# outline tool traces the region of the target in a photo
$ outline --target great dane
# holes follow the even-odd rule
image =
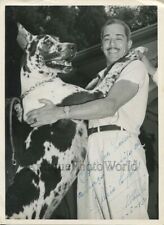
[[[87,130],[84,121],[80,120],[59,120],[52,124],[34,128],[31,128],[26,122],[26,115],[28,111],[44,106],[38,100],[43,98],[51,100],[55,105],[62,106],[67,106],[87,102],[104,96],[101,91],[87,91],[77,86],[65,83],[59,78],[59,75],[66,73],[72,69],[71,60],[75,56],[76,46],[70,43],[61,43],[57,37],[50,35],[33,35],[29,32],[20,24],[18,24],[18,33],[17,40],[19,44],[25,52],[22,62],[21,71],[21,95],[22,107],[19,107],[19,114],[18,118],[25,128],[22,132],[24,136],[24,141],[21,147],[16,147],[14,152],[18,168],[12,184],[8,188],[6,196],[6,217],[16,219],[20,218],[25,219],[46,218],[50,218],[51,214],[57,207],[77,176],[79,170],[85,158],[87,141]]]

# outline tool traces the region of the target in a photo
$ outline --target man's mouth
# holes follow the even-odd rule
[[[114,54],[119,52],[119,49],[114,48],[110,48],[108,51],[109,53]]]

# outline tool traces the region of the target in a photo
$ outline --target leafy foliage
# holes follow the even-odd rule
[[[103,6],[78,6],[80,7],[72,6],[68,7],[68,6],[25,6],[20,6],[18,7],[11,7],[13,12],[13,18],[21,23],[30,31],[35,34],[47,33],[52,34],[59,36],[61,41],[67,41],[76,43],[80,50],[81,49],[91,46],[95,44],[99,43],[100,39],[99,36],[101,27],[107,17]],[[8,12],[6,10],[6,15]]]
[[[68,41],[76,43],[79,49],[80,50],[91,46],[100,43],[100,31],[102,26],[107,18],[116,17],[121,19],[128,23],[132,30],[132,31],[156,22],[157,20],[157,7],[153,6],[138,6],[134,7],[126,6],[76,6],[11,6],[6,9],[6,16],[12,12],[12,18],[10,15],[10,18],[21,23],[30,31],[35,34],[48,33],[53,34],[60,37],[61,41]],[[10,8],[10,13],[9,12],[8,8]]]
[[[125,6],[119,7],[121,6],[110,6],[106,8],[106,10],[108,18],[118,18],[126,22],[130,27],[132,31],[136,30],[140,28],[144,27],[157,22],[157,7],[155,6],[137,6],[133,7]]]

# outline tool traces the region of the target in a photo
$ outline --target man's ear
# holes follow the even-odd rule
[[[132,46],[132,40],[129,40],[128,43],[128,51]]]
[[[32,40],[33,36],[30,32],[29,32],[19,23],[17,23],[18,29],[17,41],[20,47],[21,47],[24,51],[26,47],[31,40]]]

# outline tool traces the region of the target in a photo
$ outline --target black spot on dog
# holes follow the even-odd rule
[[[69,164],[66,165],[66,170],[70,171],[69,170],[71,169],[71,165]]]
[[[23,206],[29,205],[31,203],[35,200],[38,199],[40,191],[33,183],[33,181],[36,183],[40,182],[39,181],[39,179],[37,175],[32,171],[28,168],[23,168],[20,172],[16,174],[13,184],[8,188],[6,195],[6,213],[8,216],[12,216],[13,213],[18,213],[22,211],[23,211]]]
[[[42,207],[41,211],[40,212],[39,218],[42,219],[48,207],[47,203],[46,205],[45,203]]]
[[[78,132],[78,133],[81,137],[83,134],[83,132],[81,128]]]
[[[70,120],[60,120],[50,126],[49,125],[41,126],[36,131],[35,129],[31,135],[31,142],[27,150],[25,142],[23,142],[21,147],[16,150],[16,157],[18,161],[18,163],[22,166],[28,166],[35,163],[43,157],[45,153],[45,148],[44,144],[46,141],[51,143],[58,149],[62,152],[66,150],[71,147],[73,139],[76,133],[76,123]],[[28,135],[32,129],[29,125],[25,123],[23,127],[24,129],[21,130],[22,133],[20,135],[24,137],[23,139],[26,140]]]
[[[26,72],[31,73],[31,72],[28,66],[26,65],[24,65],[23,68],[24,72]]]
[[[56,167],[58,163],[58,157],[54,156],[52,156],[52,165]]]
[[[86,155],[86,148],[83,147],[81,153],[82,158],[85,159]]]
[[[27,56],[28,55],[24,54],[21,60],[21,66],[26,74],[27,71],[27,73],[31,73],[31,71],[27,65]]]
[[[59,192],[61,192],[61,185],[59,188]]]
[[[36,130],[34,130],[31,136],[31,141],[29,146],[27,150],[25,141],[27,138],[29,134],[32,129],[31,128],[28,124],[24,123],[23,127],[21,130],[22,134],[21,132],[20,136],[23,137],[22,146],[21,144],[20,148],[16,149],[16,157],[18,161],[18,163],[22,166],[26,166],[31,165],[37,162],[43,156],[45,152],[45,148],[44,145],[45,141],[50,139],[50,126],[46,125],[47,126],[43,126]]]
[[[60,195],[58,194],[60,193],[56,192],[54,193],[54,197],[56,197]]]
[[[61,173],[60,168],[58,168],[52,167],[54,166],[50,164],[45,160],[44,159],[41,165],[41,179],[45,184],[45,193],[44,198],[45,198],[49,195],[51,190],[55,189],[55,188],[57,185],[61,180]]]
[[[78,176],[79,170],[80,169],[76,170],[76,178]]]
[[[29,50],[30,54],[30,56],[34,56],[34,54],[35,54],[38,42],[38,40],[33,40],[28,50]]]
[[[35,219],[36,215],[36,211],[34,211],[32,215],[32,219]]]
[[[64,185],[64,190],[68,190],[67,189],[68,184],[66,182]]]
[[[69,148],[71,147],[73,139],[75,135],[76,131],[76,123],[70,120],[60,120],[58,121],[52,125],[52,128],[54,132],[48,139],[52,142],[54,146],[62,152],[63,152]]]

